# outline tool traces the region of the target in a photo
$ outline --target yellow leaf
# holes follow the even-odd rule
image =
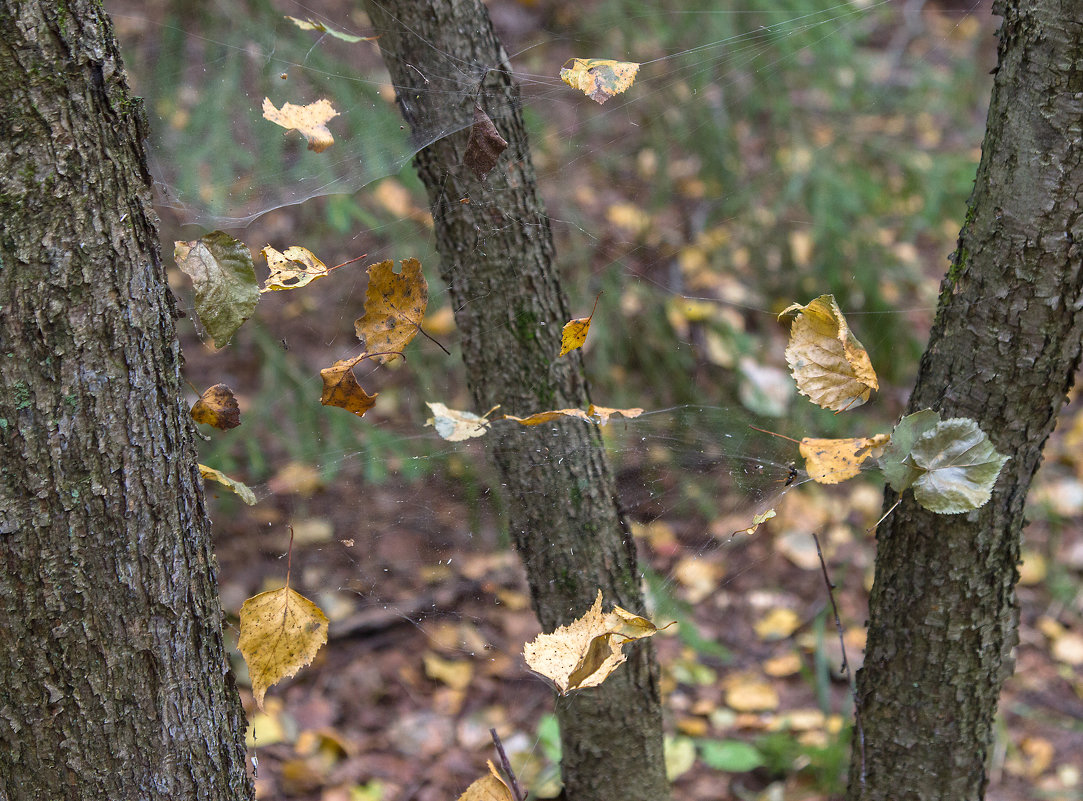
[[[751,526],[742,530],[735,531],[734,535],[740,534],[753,535],[760,525],[770,519],[775,517],[776,513],[774,509],[769,509],[764,512],[754,515]]]
[[[268,264],[270,274],[260,292],[280,291],[303,287],[315,280],[325,276],[330,272],[326,265],[307,249],[299,246],[291,246],[284,252],[280,252],[268,245],[261,252]]]
[[[760,712],[774,710],[779,706],[779,695],[772,685],[752,675],[738,674],[727,681],[725,691],[725,702],[728,707],[739,712]]]
[[[355,321],[355,332],[372,358],[381,363],[391,360],[410,342],[420,329],[428,302],[428,286],[417,258],[408,258],[401,261],[401,273],[395,274],[393,259],[371,265],[368,269],[369,280],[365,302],[365,314]]]
[[[790,636],[800,624],[798,616],[793,610],[784,608],[775,608],[754,625],[754,631],[761,640],[770,641],[783,639]]]
[[[601,104],[614,95],[622,93],[632,86],[640,65],[632,62],[623,62],[607,59],[590,59],[572,58],[560,69],[560,77],[566,84],[583,92],[592,99]]]
[[[488,415],[495,411],[496,407],[484,416],[478,416],[474,413],[450,409],[440,402],[426,402],[434,416],[425,421],[427,426],[433,426],[443,439],[454,442],[482,436],[488,432],[489,426]]]
[[[240,426],[240,415],[237,401],[231,389],[224,384],[219,383],[205,390],[189,411],[191,416],[197,423],[210,425],[221,430],[227,430]]]
[[[432,652],[427,652],[422,656],[426,675],[430,678],[441,682],[456,690],[465,690],[469,685],[473,677],[473,666],[470,662],[463,660],[452,660],[444,659]]]
[[[890,434],[880,434],[866,438],[823,439],[807,438],[802,439],[799,445],[800,454],[806,459],[806,470],[811,478],[820,484],[836,484],[859,475],[862,463],[890,440]]]
[[[262,109],[264,118],[288,130],[297,130],[308,140],[308,149],[317,152],[322,152],[334,143],[334,139],[325,124],[339,114],[327,99],[321,99],[311,104],[303,106],[286,103],[279,110],[268,98],[264,98]]]
[[[636,418],[645,411],[641,408],[617,409],[605,407],[599,407],[592,404],[586,412],[579,409],[562,409],[535,413],[524,418],[506,414],[502,419],[510,420],[528,426],[538,425],[553,421],[563,416],[576,418],[602,425],[607,424],[612,415],[619,414],[629,418]]]
[[[794,314],[786,358],[799,391],[821,407],[839,411],[855,408],[868,400],[872,390],[878,389],[878,381],[866,351],[850,330],[833,296],[823,295],[804,306],[793,304],[783,311],[778,317]]]
[[[336,361],[331,367],[321,369],[320,374],[323,381],[323,388],[320,404],[342,408],[362,417],[374,405],[379,393],[368,395],[358,383],[352,372],[353,367],[366,355],[362,355],[356,358]]]
[[[240,634],[238,647],[248,666],[254,696],[258,706],[262,709],[265,691],[282,679],[293,676],[303,667],[311,663],[319,649],[327,640],[328,619],[314,603],[288,587],[262,593],[246,600],[240,610]]]
[[[562,330],[562,347],[558,356],[563,356],[573,350],[581,347],[584,343],[601,293],[596,298],[590,315],[585,318],[576,318],[566,323]]]
[[[495,767],[491,761],[487,761],[490,774],[475,780],[459,798],[458,801],[514,801],[511,790],[497,772]]]
[[[236,494],[248,505],[254,505],[257,501],[255,494],[248,486],[227,476],[221,472],[217,470],[201,464],[197,465],[203,480],[212,480],[218,482],[232,491]]]

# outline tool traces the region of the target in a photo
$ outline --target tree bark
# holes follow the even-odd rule
[[[383,0],[366,4],[403,113],[417,138],[438,137],[417,154],[416,166],[428,190],[444,282],[449,286],[471,391],[479,411],[500,403],[502,412],[521,415],[549,409],[586,406],[589,401],[579,351],[558,359],[562,325],[571,318],[554,266],[554,251],[547,215],[539,196],[511,66],[480,0]],[[570,419],[539,427],[500,427],[494,453],[508,497],[511,534],[526,568],[536,614],[547,632],[585,613],[601,588],[607,604],[643,609],[634,543],[616,506],[615,487],[596,425]],[[556,702],[563,750],[562,765],[566,797],[578,801],[659,801],[668,797],[662,750],[661,707],[653,648],[649,641],[632,647],[629,659],[599,688],[576,692]],[[509,145],[484,181],[463,164],[474,107],[473,81],[479,102]]]
[[[1016,0],[993,7],[1004,19],[1000,32],[999,60],[976,185],[949,272],[942,285],[939,310],[908,409],[937,408],[943,418],[963,416],[976,420],[1002,454],[1010,455],[989,503],[973,513],[939,516],[918,507],[910,493],[880,527],[865,665],[859,676],[859,709],[865,737],[854,746],[848,794],[850,801],[880,799],[980,799],[987,786],[986,763],[1000,688],[1012,669],[1011,651],[1017,640],[1018,607],[1014,591],[1026,494],[1080,361],[1083,320],[1083,223],[1080,205],[1083,165],[1080,123],[1083,118],[1083,32],[1076,3],[1059,0]],[[889,489],[886,505],[897,499]]]
[[[142,142],[145,127],[141,104],[129,93],[110,23],[97,1],[28,0],[0,5],[0,226],[0,468],[0,799],[251,799],[254,794],[245,771],[244,718],[223,647],[213,557],[187,411],[181,403],[174,303],[166,287]]]

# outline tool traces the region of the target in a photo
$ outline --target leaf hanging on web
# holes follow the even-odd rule
[[[953,418],[940,422],[917,438],[908,457],[920,473],[911,484],[916,501],[927,509],[940,514],[958,514],[982,507],[990,499],[992,490],[1000,471],[1009,457],[1000,454],[975,421],[968,418]]]
[[[391,360],[411,341],[420,329],[428,302],[428,286],[417,258],[408,258],[401,261],[401,273],[394,273],[394,260],[387,260],[368,267],[369,281],[366,294],[364,315],[355,321],[355,332],[368,353],[377,354],[370,357],[382,364]]]
[[[434,427],[438,435],[445,440],[455,442],[483,436],[488,432],[490,424],[487,418],[496,407],[484,416],[479,416],[471,412],[454,410],[439,402],[425,402],[434,416],[426,420],[426,424]]]
[[[632,62],[624,62],[608,59],[570,58],[560,70],[560,78],[568,85],[579,90],[600,104],[612,97],[625,91],[633,85],[640,64]]]
[[[786,358],[799,391],[821,407],[839,411],[855,408],[866,402],[872,391],[878,389],[878,381],[866,351],[850,330],[833,295],[822,295],[804,306],[793,304],[783,311],[778,317],[794,314]]]
[[[281,291],[299,288],[327,275],[330,271],[326,265],[307,249],[299,246],[291,246],[282,253],[267,245],[261,252],[269,267],[270,274],[260,292]]]
[[[744,529],[733,532],[735,535],[740,534],[751,535],[755,533],[759,526],[768,520],[776,516],[776,511],[772,508],[753,516],[752,525]]]
[[[366,356],[362,354],[352,359],[338,360],[331,367],[322,369],[320,373],[323,385],[320,404],[342,408],[360,417],[373,407],[379,394],[368,395],[356,380],[351,370]]]
[[[254,697],[261,710],[266,690],[282,679],[293,676],[303,667],[310,664],[319,650],[327,641],[328,619],[316,604],[286,586],[280,589],[262,593],[246,600],[240,610],[240,632],[238,647],[248,666]]]
[[[224,486],[239,496],[247,505],[254,505],[257,501],[255,494],[248,486],[241,482],[233,479],[216,469],[200,464],[197,465],[203,480],[212,480]]]
[[[511,415],[505,415],[502,419],[513,421],[526,426],[540,425],[564,417],[571,417],[603,425],[607,424],[612,415],[618,414],[628,418],[634,418],[639,416],[645,411],[641,408],[618,409],[596,406],[592,403],[586,412],[580,409],[564,409],[547,411],[535,413],[525,417],[519,417]]]
[[[221,231],[215,231],[196,240],[175,242],[174,256],[177,266],[192,278],[195,291],[195,308],[201,323],[218,348],[225,346],[236,331],[251,315],[259,300],[258,286],[250,250],[244,243]]]
[[[889,434],[880,434],[872,437],[833,439],[803,438],[799,445],[800,453],[806,461],[806,470],[811,478],[820,484],[836,484],[854,477],[860,473],[861,465],[887,443],[890,438]]]
[[[908,458],[911,450],[919,437],[940,423],[940,415],[932,409],[925,409],[903,417],[893,429],[890,442],[879,460],[879,466],[893,489],[900,493],[910,486],[921,473]]]
[[[237,401],[232,391],[227,385],[219,383],[205,390],[189,411],[191,416],[197,423],[210,425],[223,431],[232,429],[240,425],[240,414]]]
[[[587,317],[573,319],[564,325],[562,332],[562,346],[558,356],[563,356],[571,351],[579,348],[584,344],[589,331],[592,319],[601,293],[595,299],[591,314]]]
[[[499,133],[492,120],[479,106],[475,105],[474,112],[474,119],[463,160],[464,165],[471,169],[479,180],[483,180],[496,164],[503,151],[508,147],[508,143]]]
[[[371,41],[379,37],[363,37],[349,34],[334,29],[321,22],[315,21],[310,18],[306,20],[303,20],[287,15],[284,17],[301,30],[314,30],[331,36],[350,43],[355,43],[363,41]]]
[[[329,100],[321,99],[306,106],[284,103],[281,109],[276,108],[269,98],[264,98],[262,109],[264,118],[288,130],[296,130],[304,136],[308,142],[308,149],[318,153],[324,151],[334,143],[333,136],[325,124],[338,115]]]
[[[490,759],[487,763],[490,773],[472,782],[457,801],[513,801],[513,795],[511,790],[498,772]]]

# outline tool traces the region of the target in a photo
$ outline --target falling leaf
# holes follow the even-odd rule
[[[587,317],[573,319],[564,325],[562,332],[562,346],[558,356],[563,356],[573,350],[580,348],[584,343],[588,334],[593,316],[601,293],[599,292],[595,299],[591,314]]]
[[[827,439],[805,438],[801,440],[799,447],[800,453],[806,461],[806,469],[810,477],[815,481],[822,484],[836,484],[858,475],[864,462],[875,454],[876,449],[883,447],[891,437],[887,434],[880,434],[872,437],[862,438]]]
[[[535,413],[524,418],[506,414],[502,419],[510,420],[527,426],[540,425],[564,417],[571,417],[603,425],[607,424],[612,415],[619,414],[628,418],[636,418],[644,412],[643,408],[616,409],[605,407],[599,407],[592,404],[585,413],[582,409],[562,409]]]
[[[303,667],[311,663],[319,649],[327,640],[328,619],[314,603],[287,586],[280,589],[262,593],[246,600],[240,609],[240,632],[238,647],[248,666],[254,695],[258,706],[262,709],[265,691],[282,679],[293,676]]]
[[[434,416],[426,421],[426,425],[432,425],[440,437],[446,440],[455,442],[482,436],[488,432],[490,424],[487,418],[496,407],[484,416],[479,416],[474,413],[450,409],[440,402],[427,402],[426,404]]]
[[[968,418],[953,418],[940,422],[917,438],[908,458],[920,472],[911,485],[916,500],[925,508],[940,514],[956,514],[979,508],[989,500],[995,482],[1008,457],[999,454],[975,421]]]
[[[906,416],[897,423],[891,434],[891,440],[879,460],[880,467],[890,485],[898,492],[903,492],[920,475],[920,471],[908,459],[911,450],[918,437],[930,430],[940,421],[939,414],[931,409],[925,409]]]
[[[775,517],[776,513],[774,509],[769,509],[761,513],[754,515],[751,526],[745,529],[733,532],[735,535],[740,534],[751,535],[755,533],[759,526],[768,520]]]
[[[623,62],[607,59],[590,59],[572,58],[560,69],[560,77],[566,84],[583,92],[592,99],[601,104],[614,95],[622,93],[632,86],[640,65],[632,62]]]
[[[191,416],[198,423],[210,425],[224,431],[240,426],[240,414],[237,401],[232,391],[227,385],[219,383],[205,390],[189,411]]]
[[[248,505],[253,505],[258,501],[253,491],[246,485],[229,477],[217,470],[201,464],[198,464],[199,471],[204,480],[212,480],[226,487],[235,493]]]
[[[381,363],[389,361],[409,343],[420,329],[428,302],[428,286],[417,258],[408,258],[401,261],[401,273],[395,274],[393,259],[371,265],[368,269],[369,281],[366,294],[364,315],[355,321],[355,332],[372,358]]]
[[[786,358],[799,391],[821,407],[839,411],[855,408],[868,400],[872,390],[878,389],[878,381],[865,349],[851,332],[833,296],[823,295],[804,306],[795,303],[783,311],[778,317],[794,314]]]
[[[474,781],[459,798],[458,801],[513,801],[512,791],[500,776],[492,762],[487,761],[490,773]]]
[[[264,118],[288,130],[298,130],[308,141],[308,149],[318,153],[324,151],[334,143],[334,139],[325,124],[339,114],[327,99],[321,99],[311,104],[302,106],[289,103],[284,103],[281,109],[277,109],[268,98],[264,98],[262,109]]]
[[[474,112],[474,119],[463,160],[464,165],[470,168],[479,180],[483,180],[496,164],[503,151],[508,147],[508,143],[499,133],[492,120],[479,106],[475,105]]]
[[[174,257],[178,267],[192,278],[195,291],[195,306],[200,322],[214,341],[216,347],[223,347],[252,313],[259,300],[258,286],[250,250],[244,243],[221,231],[215,231],[195,241],[175,241]]]
[[[261,252],[268,264],[270,274],[260,292],[281,291],[303,287],[316,280],[327,275],[330,271],[325,264],[307,249],[299,246],[291,246],[283,253],[267,245]]]
[[[364,41],[372,41],[379,37],[362,37],[349,34],[331,28],[325,24],[311,19],[303,20],[288,15],[284,17],[291,22],[297,27],[302,30],[314,30],[334,37],[346,42],[353,43]]]
[[[340,407],[361,417],[372,408],[379,393],[369,396],[358,383],[351,370],[364,356],[336,361],[331,367],[321,369],[320,374],[323,381],[323,389],[320,400],[323,405]]]

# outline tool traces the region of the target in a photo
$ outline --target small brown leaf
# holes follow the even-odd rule
[[[408,258],[401,261],[401,273],[394,273],[394,260],[387,260],[368,267],[369,281],[366,294],[364,315],[355,321],[355,332],[372,358],[382,364],[396,357],[414,337],[420,329],[428,302],[428,286],[417,258]]]
[[[372,408],[379,393],[368,395],[358,383],[352,372],[353,367],[364,357],[363,353],[361,357],[336,361],[331,367],[322,369],[320,373],[323,381],[323,389],[320,404],[342,408],[355,414],[360,417]]]
[[[277,109],[268,98],[264,98],[262,109],[264,118],[288,130],[297,130],[308,140],[308,149],[318,153],[324,151],[334,143],[334,138],[325,124],[339,114],[327,99],[321,99],[311,104],[302,106],[289,103],[284,103],[281,109]]]
[[[224,384],[220,383],[208,388],[195,403],[190,410],[191,417],[198,423],[210,425],[221,430],[227,430],[240,426],[240,415],[237,401],[231,389]]]
[[[463,160],[464,165],[471,169],[479,180],[483,180],[496,164],[502,152],[508,147],[508,143],[499,133],[492,120],[479,106],[475,105],[474,119]]]

